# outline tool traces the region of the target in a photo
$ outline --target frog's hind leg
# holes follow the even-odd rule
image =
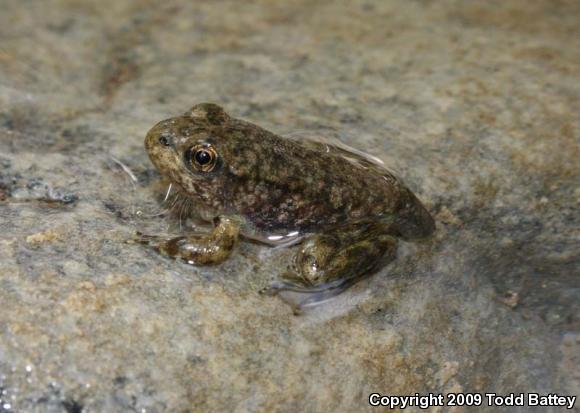
[[[397,240],[393,234],[390,223],[380,222],[358,223],[340,227],[330,233],[312,236],[306,240],[294,257],[293,263],[278,281],[273,282],[268,288],[261,291],[266,294],[275,295],[285,291],[293,294],[283,294],[302,297],[297,303],[293,298],[293,304],[299,307],[303,307],[326,300],[340,293],[363,278],[370,275],[381,266],[394,259],[396,255]]]
[[[221,217],[216,220],[216,224],[212,232],[207,234],[194,234],[172,238],[165,238],[158,236],[154,236],[138,234],[137,242],[150,246],[162,254],[174,258],[179,258],[190,264],[201,265],[208,265],[221,263],[230,255],[236,244],[239,236],[240,226],[239,222],[235,218],[225,217]]]

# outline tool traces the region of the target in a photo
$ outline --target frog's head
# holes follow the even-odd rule
[[[151,160],[163,177],[175,184],[187,195],[213,208],[218,208],[223,204],[225,177],[223,166],[224,162],[218,151],[218,146],[216,140],[224,126],[230,118],[220,106],[209,103],[203,103],[195,106],[183,115],[161,121],[148,132],[145,141],[145,147]]]

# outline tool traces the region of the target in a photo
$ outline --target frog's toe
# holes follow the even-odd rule
[[[290,306],[295,316],[301,315],[306,309],[314,307],[327,301],[339,294],[348,286],[344,283],[340,286],[329,286],[307,287],[280,281],[276,281],[269,286],[259,291],[261,295],[278,296],[284,302]]]
[[[278,296],[279,294],[283,301],[287,303],[292,309],[293,315],[298,316],[302,314],[302,308],[300,300],[293,300],[292,297],[286,298],[284,293],[292,289],[290,289],[288,284],[283,282],[277,281],[273,281],[268,287],[262,288],[259,292],[260,295],[271,296]]]
[[[270,285],[259,290],[259,294],[262,295],[271,296],[275,296],[280,292],[285,290],[288,289],[288,284],[280,281],[273,281]]]
[[[150,235],[144,234],[138,231],[135,234],[135,236],[127,241],[129,243],[133,243],[145,245],[153,247],[158,248],[160,243],[166,240],[162,237],[154,235]]]
[[[265,287],[259,290],[258,292],[260,295],[271,296],[275,296],[278,292],[278,290],[274,289],[273,288],[269,286],[270,287]]]
[[[339,279],[324,283],[320,283],[315,285],[307,282],[303,279],[298,277],[293,273],[283,273],[279,280],[272,281],[269,286],[260,290],[260,294],[273,296],[285,291],[309,294],[310,293],[314,293],[337,289],[349,281]]]
[[[153,236],[144,234],[138,231],[137,230],[134,237],[130,240],[136,243],[147,245],[152,241],[154,237]]]

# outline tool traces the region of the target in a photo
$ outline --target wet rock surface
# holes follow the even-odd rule
[[[578,395],[579,297],[578,204],[579,200],[580,52],[570,41],[578,36],[578,2],[380,2],[200,2],[172,1],[159,5],[122,1],[80,2],[64,1],[5,1],[0,16],[0,412],[366,411],[369,393],[406,394],[433,392],[558,392]],[[161,214],[164,187],[143,150],[143,136],[153,124],[202,101],[221,103],[229,112],[280,133],[318,129],[339,133],[344,142],[380,158],[397,171],[437,218],[438,232],[430,243],[401,245],[398,260],[336,299],[297,317],[279,300],[257,294],[288,260],[288,252],[243,242],[234,257],[218,267],[197,268],[166,259],[141,246],[128,243],[136,232],[178,232],[180,223]]]

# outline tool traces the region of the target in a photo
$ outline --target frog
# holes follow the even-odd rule
[[[374,273],[395,258],[399,240],[409,241],[429,239],[435,229],[434,219],[414,193],[379,159],[337,141],[322,138],[282,136],[248,121],[232,117],[220,106],[214,103],[199,103],[181,115],[160,121],[146,133],[145,150],[161,176],[184,198],[192,205],[190,214],[210,224],[210,231],[191,230],[177,237],[139,234],[139,242],[150,246],[163,255],[194,265],[214,265],[222,263],[231,256],[241,238],[273,247],[293,248],[288,264],[260,293],[273,296],[286,292],[300,293],[302,298],[294,306],[298,309],[311,303],[335,296],[360,280]]]

